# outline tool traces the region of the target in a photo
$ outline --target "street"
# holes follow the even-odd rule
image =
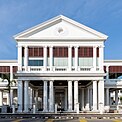
[[[57,120],[49,119],[47,120],[38,118],[34,118],[28,119],[24,118],[20,119],[19,118],[17,119],[0,119],[0,122],[122,122],[122,120],[117,119],[119,120],[115,119],[117,120],[102,119],[78,119],[80,120],[76,119],[69,119],[63,120],[65,119],[61,120]]]

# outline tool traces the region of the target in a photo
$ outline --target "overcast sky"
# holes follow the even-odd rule
[[[122,0],[0,0],[0,59],[17,59],[17,54],[16,43],[14,39],[13,38],[14,35],[22,31],[38,24],[58,15],[62,14],[85,25],[90,27],[105,34],[109,36],[108,40],[105,43],[105,59],[122,59]]]

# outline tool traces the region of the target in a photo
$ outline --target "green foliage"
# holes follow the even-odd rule
[[[120,98],[120,101],[122,101],[122,95]]]

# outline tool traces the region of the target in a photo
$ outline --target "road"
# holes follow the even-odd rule
[[[87,119],[89,120],[84,119],[76,120],[71,119],[67,120],[69,119],[65,120],[56,120],[50,119],[46,120],[42,119],[38,119],[30,118],[32,119],[27,119],[23,118],[25,119],[0,119],[0,122],[122,122],[122,120],[110,120],[106,119],[108,120],[103,119],[105,120],[101,119],[96,120],[98,119]]]
[[[109,120],[107,119],[105,120],[105,119],[88,119],[87,121],[86,119],[80,119],[80,120],[54,120],[54,121],[52,121],[52,122],[122,122],[122,120]],[[50,122],[51,122],[51,121]]]

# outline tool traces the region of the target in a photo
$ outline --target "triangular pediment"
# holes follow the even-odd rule
[[[52,19],[45,22],[34,27],[29,29],[14,36],[16,40],[29,39],[48,39],[46,40],[51,39],[49,40],[54,39],[82,39],[80,40],[85,39],[94,39],[98,40],[96,39],[106,40],[107,38],[107,36],[90,28],[79,23],[64,16],[60,15],[61,16],[58,16]]]

